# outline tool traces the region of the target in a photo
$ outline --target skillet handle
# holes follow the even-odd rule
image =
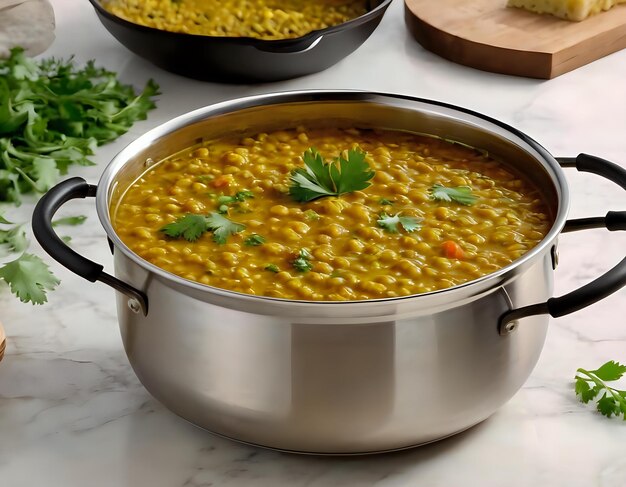
[[[522,318],[542,314],[548,314],[553,317],[560,317],[577,311],[599,301],[626,286],[626,257],[614,267],[593,281],[576,290],[559,297],[549,299],[544,303],[540,303],[508,311],[500,317],[498,327],[500,335],[506,335],[512,332],[517,326],[516,321]],[[585,154],[581,154],[574,158],[558,158],[559,163],[565,168],[575,167],[578,171],[592,173],[607,178],[626,190],[626,170],[618,165],[597,157]],[[604,217],[587,218],[571,220],[566,222],[563,232],[569,232],[593,228],[605,228],[611,231],[626,230],[626,211],[617,212],[611,211]]]
[[[128,297],[131,310],[147,315],[148,307],[148,301],[144,293],[108,274],[103,271],[103,266],[92,261],[77,253],[63,242],[57,235],[52,226],[52,220],[54,215],[62,205],[73,199],[92,197],[96,196],[97,186],[89,185],[83,178],[75,177],[61,182],[49,190],[38,202],[33,212],[32,225],[34,235],[44,250],[52,257],[69,270],[91,282],[100,281],[112,287]]]

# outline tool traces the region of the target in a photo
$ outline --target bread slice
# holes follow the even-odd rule
[[[626,3],[626,0],[508,0],[508,7],[517,7],[541,14],[550,14],[565,19],[573,21],[581,21],[592,15],[609,9],[620,3]]]

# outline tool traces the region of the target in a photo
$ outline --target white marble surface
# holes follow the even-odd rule
[[[359,458],[315,458],[276,453],[241,445],[202,432],[167,411],[146,392],[133,373],[123,351],[117,326],[112,291],[104,285],[87,283],[56,265],[51,266],[63,282],[44,307],[21,304],[0,287],[0,316],[9,337],[7,355],[0,365],[0,485],[8,487],[55,486],[71,487],[268,486],[458,486],[465,485],[523,487],[529,486],[626,487],[626,421],[608,420],[577,401],[572,392],[572,378],[577,367],[593,368],[612,358],[626,363],[626,291],[620,292],[585,310],[551,322],[545,349],[533,374],[516,396],[488,420],[462,435],[425,447],[396,454]],[[64,57],[74,53],[79,62],[93,58],[136,85],[153,76],[163,87],[157,110],[120,140],[98,151],[98,166],[74,171],[94,183],[112,155],[140,133],[176,115],[212,102],[254,93],[307,88],[343,88],[377,90],[437,99],[475,109],[514,125],[540,141],[556,155],[596,154],[626,165],[626,50],[553,80],[541,81],[489,74],[454,65],[421,49],[407,33],[403,21],[403,4],[396,0],[378,30],[358,51],[326,72],[291,81],[262,85],[226,86],[189,80],[163,72],[126,51],[101,26],[87,0],[53,0],[57,16],[57,39],[47,54]],[[561,264],[556,274],[556,294],[578,287],[623,258],[626,236],[595,230],[561,237]],[[610,209],[626,209],[626,195],[611,184],[594,177],[567,173],[572,190],[571,217],[601,215]],[[90,217],[83,226],[66,230],[78,251],[110,268],[111,258],[91,200],[74,202],[63,209],[63,214],[84,214]],[[8,215],[28,221],[33,204],[26,204]]]

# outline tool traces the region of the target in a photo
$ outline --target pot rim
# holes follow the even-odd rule
[[[335,309],[340,306],[369,306],[392,305],[409,300],[425,299],[443,295],[449,296],[453,295],[458,299],[481,295],[487,290],[496,288],[509,281],[519,267],[526,267],[546,252],[549,246],[554,243],[564,227],[569,206],[569,189],[562,169],[554,157],[539,143],[521,131],[501,121],[472,110],[443,102],[405,95],[359,90],[296,90],[242,97],[205,106],[180,115],[151,129],[127,145],[110,161],[99,179],[96,200],[97,214],[112,245],[144,270],[161,278],[169,284],[190,291],[196,295],[212,295],[217,298],[269,305],[298,306],[331,306]],[[154,141],[170,135],[178,130],[211,117],[223,115],[255,107],[295,103],[351,101],[382,104],[387,106],[420,110],[418,105],[423,105],[440,114],[450,116],[460,122],[472,122],[493,135],[505,136],[512,143],[517,142],[521,148],[532,155],[547,170],[555,187],[559,205],[550,230],[542,240],[525,254],[508,265],[481,277],[455,286],[426,293],[364,300],[338,301],[310,301],[246,294],[190,281],[167,271],[143,259],[123,243],[113,228],[109,211],[109,189],[119,171],[134,155],[147,147]]]

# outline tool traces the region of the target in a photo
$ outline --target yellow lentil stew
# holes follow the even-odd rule
[[[209,36],[252,37],[270,40],[300,37],[310,32],[340,24],[367,13],[367,0],[323,0],[319,1],[301,0],[103,0],[102,4],[104,8],[113,14],[130,22],[167,31]]]
[[[535,246],[547,233],[551,225],[550,213],[536,188],[502,164],[473,149],[434,138],[395,131],[300,127],[290,130],[262,133],[247,137],[216,140],[188,149],[154,165],[131,184],[111,210],[113,227],[121,239],[136,254],[159,267],[184,278],[216,287],[248,294],[303,300],[362,300],[419,294],[458,285],[503,268]],[[312,174],[321,168],[331,175],[331,165],[335,167],[336,186],[348,190],[338,196],[314,194],[330,184],[323,173],[314,185]],[[343,183],[352,176],[352,187]]]

